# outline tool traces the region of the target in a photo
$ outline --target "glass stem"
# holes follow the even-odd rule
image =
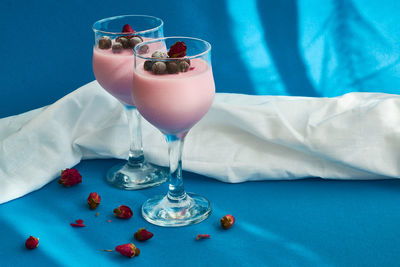
[[[166,135],[168,145],[169,159],[170,172],[169,189],[167,196],[169,200],[175,202],[180,201],[186,198],[186,193],[184,189],[183,181],[182,176],[182,154],[184,142],[184,135],[180,138],[175,135]]]
[[[127,115],[129,129],[131,138],[130,143],[130,147],[128,159],[128,165],[133,167],[137,167],[141,165],[144,161],[144,157],[142,141],[141,116],[137,111],[136,107],[132,106],[125,106],[126,115]]]

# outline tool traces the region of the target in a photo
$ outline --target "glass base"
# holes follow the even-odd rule
[[[186,193],[186,197],[184,199],[177,201],[170,200],[167,196],[160,195],[147,200],[142,206],[142,215],[147,221],[158,226],[175,227],[188,225],[198,223],[208,218],[212,210],[210,202],[205,198],[199,195],[192,193]]]
[[[113,186],[121,189],[128,190],[134,190],[147,188],[159,185],[167,181],[169,177],[169,173],[168,169],[145,162],[145,163],[138,164],[133,166],[127,163],[119,164],[113,167],[107,172],[106,177],[106,181]]]

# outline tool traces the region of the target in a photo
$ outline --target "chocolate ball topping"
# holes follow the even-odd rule
[[[121,53],[123,49],[123,47],[121,43],[117,42],[113,44],[112,47],[112,52],[115,53]]]
[[[150,60],[148,60],[144,62],[144,69],[147,71],[151,71],[152,69],[153,64],[154,62]]]
[[[163,74],[165,73],[167,68],[165,63],[160,61],[159,62],[155,62],[152,66],[152,70],[154,74]]]
[[[177,63],[173,62],[168,62],[167,67],[167,71],[169,74],[173,74],[178,72],[178,67]]]
[[[129,41],[129,47],[132,48],[133,48],[138,44],[142,42],[142,39],[137,36],[130,38]]]
[[[139,50],[139,54],[144,54],[148,53],[149,49],[148,45],[142,45]]]
[[[179,63],[179,67],[178,65],[180,71],[182,72],[186,72],[188,71],[190,66],[188,62],[184,61],[180,61]]]
[[[152,53],[152,58],[157,58],[161,59],[168,58],[168,54],[159,50],[156,51]]]
[[[129,40],[125,37],[119,37],[116,39],[116,43],[117,42],[121,43],[123,48],[125,49],[129,48]]]
[[[99,39],[98,45],[100,49],[107,49],[111,48],[112,43],[110,38],[106,36],[104,36]]]

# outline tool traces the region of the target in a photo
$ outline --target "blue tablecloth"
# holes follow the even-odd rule
[[[83,161],[77,167],[83,175],[83,183],[73,188],[62,188],[55,180],[40,190],[0,206],[0,266],[22,266],[26,265],[51,266],[104,266],[136,264],[140,266],[338,266],[397,266],[400,259],[399,218],[400,181],[396,180],[372,181],[327,181],[316,179],[293,181],[273,181],[227,184],[191,173],[183,173],[186,190],[206,195],[213,205],[213,212],[210,218],[200,224],[181,228],[160,228],[147,223],[140,215],[140,206],[150,195],[166,193],[166,185],[156,188],[132,192],[119,190],[108,186],[103,179],[106,170],[119,161],[110,159],[104,160]],[[213,46],[213,69],[218,92],[322,96],[335,96],[351,91],[373,91],[397,93],[400,82],[399,54],[400,34],[398,10],[400,2],[395,0],[375,1],[348,0],[326,1],[217,1],[208,0],[199,2],[179,1],[97,1],[89,4],[74,0],[64,2],[52,1],[5,1],[0,2],[0,51],[1,56],[0,73],[0,118],[16,114],[49,104],[82,85],[94,79],[91,66],[93,36],[91,25],[100,18],[122,14],[147,14],[161,17],[165,23],[165,35],[183,35],[207,39]],[[143,251],[139,257],[130,259],[100,249],[112,249],[118,244],[133,242]],[[122,203],[133,207],[134,215],[130,220],[117,220],[111,211]],[[99,209],[93,212],[87,208],[86,199],[89,193],[96,191],[103,197]],[[143,226],[155,234],[155,238],[143,243],[133,240],[133,233]],[[219,219],[226,214],[233,214],[238,221],[234,227],[226,231],[219,228]],[[28,252],[23,245],[29,234],[40,238],[39,248]],[[68,224],[82,218],[88,227],[75,229]],[[210,234],[212,239],[195,241],[196,234]]]
[[[187,227],[175,228],[161,228],[148,223],[140,216],[140,206],[149,196],[166,193],[166,184],[156,188],[137,191],[124,191],[107,186],[103,173],[118,160],[94,160],[81,162],[77,167],[83,176],[83,183],[66,189],[54,181],[42,189],[24,197],[0,206],[0,229],[1,237],[0,252],[1,266],[21,266],[29,264],[44,266],[103,266],[124,265],[151,266],[344,266],[394,266],[400,261],[399,250],[400,244],[398,224],[400,217],[400,180],[375,181],[330,181],[315,179],[292,181],[273,181],[227,184],[194,174],[184,172],[185,189],[207,196],[213,205],[212,215],[205,222]],[[132,259],[125,258],[116,253],[104,252],[100,249],[113,249],[117,245],[131,242],[141,249],[141,255]],[[123,204],[131,206],[135,215],[129,220],[116,219],[112,209]],[[102,196],[102,203],[95,212],[87,208],[86,197],[95,190]],[[146,242],[139,242],[133,239],[133,233],[143,226],[154,233],[154,237]],[[236,224],[229,230],[220,229],[219,218],[229,213],[235,216]],[[24,243],[29,234],[40,238],[40,246],[32,251],[25,250]],[[84,220],[86,228],[73,228],[69,224],[79,218]],[[211,239],[195,241],[197,234],[211,234]]]

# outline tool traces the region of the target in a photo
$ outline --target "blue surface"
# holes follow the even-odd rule
[[[83,183],[67,190],[54,181],[38,191],[0,206],[0,266],[20,266],[37,263],[44,266],[116,265],[165,266],[221,266],[396,266],[400,260],[399,219],[400,182],[396,180],[378,181],[327,181],[312,179],[298,181],[252,182],[240,184],[226,184],[195,174],[185,173],[186,190],[202,194],[209,198],[214,208],[211,218],[200,224],[176,229],[151,226],[139,216],[140,204],[150,196],[166,192],[166,185],[158,188],[132,192],[117,190],[106,185],[103,178],[106,171],[116,160],[94,160],[81,162],[77,167],[83,175]],[[0,85],[0,118],[21,113],[53,102],[70,92],[94,79],[91,66],[93,35],[91,28],[94,21],[109,16],[132,13],[158,16],[165,21],[164,35],[183,35],[203,38],[213,44],[213,69],[218,92],[322,96],[335,96],[351,91],[373,91],[397,93],[400,85],[400,37],[399,18],[400,0],[367,1],[353,0],[320,1],[316,0],[248,1],[231,0],[221,1],[90,1],[26,1],[4,0],[0,2]],[[129,259],[99,249],[111,249],[119,244],[133,242],[143,251],[139,258]],[[111,211],[121,203],[134,207],[134,216],[128,221],[116,220]],[[86,197],[95,190],[103,197],[98,217],[86,207]],[[156,235],[146,243],[135,242],[131,236],[139,227],[146,227]],[[223,232],[218,225],[219,218],[228,213],[235,215],[238,223],[231,229]],[[29,234],[40,238],[40,248],[27,252],[24,243]],[[87,223],[87,228],[73,228],[68,224],[81,217]],[[198,233],[212,235],[211,240],[193,241]]]
[[[134,265],[141,266],[306,266],[395,266],[399,259],[398,249],[400,245],[398,223],[400,219],[400,180],[374,181],[326,181],[318,179],[310,179],[295,181],[279,181],[251,182],[240,184],[228,184],[185,172],[184,177],[186,189],[207,196],[213,205],[213,213],[206,221],[193,226],[177,228],[164,228],[151,225],[140,216],[140,204],[151,196],[166,193],[166,185],[151,189],[136,191],[124,191],[107,186],[103,177],[106,170],[119,161],[115,160],[90,160],[76,166],[83,176],[83,183],[71,188],[64,188],[55,181],[43,188],[22,198],[0,206],[0,231],[1,235],[0,252],[1,266],[21,266],[28,263],[75,266],[87,265],[92,266]],[[101,249],[113,249],[116,245],[134,242],[141,250],[141,256],[131,259],[125,258],[116,253],[102,252]],[[122,220],[114,217],[112,210],[122,204],[131,206],[135,215],[129,220]],[[103,197],[101,204],[95,212],[87,208],[86,197],[95,190]],[[133,239],[134,232],[143,226],[154,233],[154,237],[146,242],[138,242]],[[230,230],[222,230],[219,225],[219,219],[227,213],[234,214],[237,223]],[[24,246],[25,239],[31,235],[41,238],[39,248],[28,252]],[[83,219],[87,228],[73,228],[68,224],[79,218]],[[211,239],[194,241],[198,233],[211,235]]]

